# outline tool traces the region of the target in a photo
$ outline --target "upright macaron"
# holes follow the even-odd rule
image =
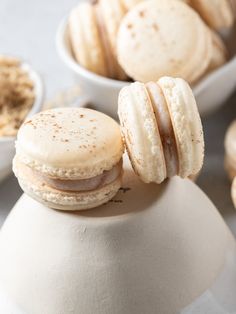
[[[52,208],[66,210],[83,210],[98,206],[110,200],[116,193],[120,187],[121,183],[123,145],[119,125],[112,119],[104,114],[93,110],[81,108],[62,108],[44,111],[27,120],[21,127],[18,133],[16,144],[16,154],[13,164],[13,169],[23,190],[32,197]]]
[[[129,156],[135,172],[139,175],[142,180],[147,183],[152,182],[160,183],[168,177],[178,175],[184,178],[198,173],[202,167],[204,154],[204,141],[201,121],[193,94],[189,86],[184,80],[179,78],[164,77],[156,82],[143,83],[137,82],[131,84],[120,91],[119,99],[118,112],[121,124],[122,131]]]
[[[118,59],[120,64],[129,76],[135,80],[143,82],[154,81],[165,75],[177,77],[181,77],[191,83],[195,82],[205,71],[208,67],[212,56],[212,42],[210,33],[205,24],[196,12],[183,1],[169,0],[148,0],[139,4],[129,11],[122,21],[119,30],[117,40],[117,49]]]
[[[118,64],[116,54],[116,41],[117,31],[121,20],[125,14],[126,10],[122,4],[121,0],[100,0],[93,3],[87,2],[82,2],[77,5],[78,6],[71,11],[69,18],[69,35],[74,56],[80,65],[90,71],[102,76],[108,77],[113,79],[126,80],[127,78],[126,74]]]
[[[231,3],[235,0],[191,0],[190,3],[192,7],[196,10],[210,27],[216,30],[218,30],[231,27],[233,25],[234,19],[233,9]]]

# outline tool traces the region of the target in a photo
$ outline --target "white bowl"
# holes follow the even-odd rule
[[[14,156],[15,152],[15,137],[0,137],[0,182],[4,180],[7,176],[11,174],[12,168],[12,160]],[[22,68],[29,73],[29,75],[32,80],[34,84],[35,90],[35,95],[36,97],[33,105],[27,116],[28,117],[40,111],[42,107],[43,99],[43,85],[40,77],[32,68],[28,63],[24,62],[22,64]]]
[[[88,101],[92,103],[97,110],[104,112],[114,117],[117,117],[117,100],[120,89],[130,83],[110,79],[97,75],[80,66],[73,57],[70,45],[68,33],[68,18],[64,18],[60,24],[57,32],[56,41],[58,52],[64,62],[70,69],[77,81],[81,86],[85,94],[88,95]],[[193,89],[201,115],[205,115],[215,110],[223,104],[232,93],[236,87],[236,57],[234,57],[226,64],[203,79]]]

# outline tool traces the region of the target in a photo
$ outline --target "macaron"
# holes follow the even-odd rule
[[[236,177],[234,177],[231,188],[231,196],[235,209],[236,207]]]
[[[51,208],[66,210],[83,210],[95,207],[107,202],[114,196],[121,186],[123,144],[119,125],[113,119],[106,115],[97,111],[83,108],[61,108],[44,111],[25,121],[19,130],[16,143],[16,153],[13,163],[13,170],[19,181],[20,186],[28,195]]]
[[[145,0],[123,0],[123,3],[127,9],[131,9],[132,8],[136,5],[144,1],[147,1]],[[182,1],[186,3],[188,3],[192,0],[179,0],[177,1]]]
[[[228,28],[232,26],[234,21],[234,16],[233,11],[230,0],[191,0],[191,5],[201,16],[210,27],[216,30],[219,30],[224,28]]]
[[[121,20],[125,14],[126,11],[124,6],[122,6],[121,0],[100,0],[92,3],[88,2],[80,2],[77,7],[72,10],[69,17],[69,35],[74,56],[78,63],[86,69],[99,75],[114,79],[122,80],[126,80],[127,76],[117,62],[116,51],[116,37],[118,28]]]
[[[227,131],[225,138],[225,168],[227,172],[230,179],[231,180],[233,180],[236,175],[236,120],[232,122]],[[236,188],[236,184],[235,182],[235,186]]]
[[[117,38],[117,50],[118,60],[120,64],[129,76],[135,80],[143,82],[154,81],[165,75],[176,77],[181,77],[191,83],[197,80],[205,72],[209,65],[212,55],[212,41],[211,36],[205,24],[196,12],[183,1],[169,0],[149,0],[136,5],[133,9],[129,11],[122,21],[119,30]]]
[[[136,5],[146,0],[123,0],[123,3],[124,5],[128,10],[132,8]]]
[[[227,50],[225,45],[223,41],[219,35],[214,31],[211,31],[212,40],[213,50],[212,57],[207,72],[210,72],[224,65],[227,61]]]
[[[204,143],[202,126],[194,96],[188,84],[184,80],[179,78],[164,77],[155,82],[149,82],[145,84],[140,82],[133,83],[121,90],[118,103],[118,112],[121,124],[121,127],[127,151],[134,170],[145,183],[151,182],[160,183],[168,177],[172,177],[176,175],[185,178],[198,173],[202,167],[204,154]]]

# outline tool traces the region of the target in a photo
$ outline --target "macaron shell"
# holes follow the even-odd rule
[[[227,173],[230,180],[231,182],[236,176],[236,165],[235,161],[228,156],[225,156],[224,163],[224,167]]]
[[[109,201],[117,192],[121,186],[122,178],[122,174],[115,180],[109,184],[97,189],[91,191],[79,192],[70,192],[58,190],[51,187],[45,184],[38,180],[36,176],[29,175],[29,173],[21,170],[20,163],[14,158],[13,165],[13,169],[18,179],[20,185],[24,192],[34,199],[50,208],[62,210],[85,210],[97,207]]]
[[[163,77],[158,82],[158,83],[162,89],[166,99],[169,110],[172,123],[175,134],[177,147],[179,156],[179,175],[182,177],[188,177],[189,175],[198,173],[202,167],[204,155],[204,143],[202,126],[195,99],[189,85],[182,79],[177,78]]]
[[[166,178],[166,168],[160,136],[151,102],[144,84],[142,83],[136,82],[122,89],[119,96],[118,105],[118,112],[121,123],[122,132],[125,139],[127,150],[134,170],[144,182],[155,182],[160,183]]]
[[[151,0],[142,2],[136,6],[126,15],[121,24],[118,34],[117,40],[118,60],[129,76],[136,80],[143,82],[156,81],[164,75],[168,75],[176,77],[181,77],[185,79],[189,82],[194,82],[204,73],[208,66],[212,56],[212,43],[210,34],[206,30],[206,26],[194,10],[181,1],[171,0],[167,1],[163,0],[157,1]]]
[[[233,25],[234,18],[232,8],[229,0],[191,0],[191,4],[199,13],[209,26],[217,30],[230,27]]]
[[[230,125],[227,131],[225,138],[225,144],[224,142],[225,147],[226,157],[227,155],[230,159],[235,161],[235,165],[236,163],[236,120],[234,120]]]
[[[225,144],[224,142],[225,148],[225,168],[227,172],[230,179],[232,180],[236,175],[236,121],[233,121],[229,127],[226,134],[225,139]]]
[[[91,71],[103,76],[107,75],[106,61],[98,30],[95,13],[91,4],[83,2],[73,9],[69,17],[69,21],[70,37],[74,54],[76,59],[80,65]]]
[[[123,70],[119,65],[117,60],[116,47],[116,42],[117,34],[121,21],[123,18],[126,12],[121,0],[100,0],[98,4],[99,6],[99,11],[101,15],[101,18],[103,21],[106,33],[108,38],[107,39],[111,48],[111,52],[113,60],[113,70],[115,74],[114,77],[120,80],[127,80],[127,76]],[[111,56],[107,56],[107,58],[111,58]]]
[[[122,0],[123,3],[128,10],[135,6],[136,5],[144,1],[147,1],[145,0]],[[186,2],[184,3],[188,3],[192,0],[177,0],[179,1]]]
[[[50,177],[65,179],[81,179],[90,178],[100,174],[105,170],[109,170],[120,161],[123,153],[123,144],[119,125],[110,117],[102,113],[93,110],[82,108],[59,108],[41,112],[25,122],[21,127],[18,133],[16,145],[16,152],[20,161],[32,168]]]
[[[129,10],[135,6],[136,5],[146,0],[122,0],[122,2],[126,9]]]
[[[234,206],[236,209],[236,176],[233,180],[233,182],[231,188],[231,195]]]
[[[159,85],[155,82],[149,82],[145,84],[147,90],[151,101],[159,131],[162,144],[166,167],[166,173],[168,178],[175,176],[178,172],[178,156],[176,142],[168,107],[163,93]]]
[[[212,57],[208,70],[209,72],[214,70],[220,67],[226,63],[227,59],[227,50],[223,41],[219,35],[216,32],[212,31],[211,31],[213,46],[213,50]]]

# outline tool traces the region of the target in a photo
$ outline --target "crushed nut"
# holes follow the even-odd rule
[[[0,56],[0,136],[15,136],[20,126],[24,120],[32,106],[34,102],[35,98],[34,89],[34,85],[27,72],[21,68],[21,63],[19,59],[4,56]]]

